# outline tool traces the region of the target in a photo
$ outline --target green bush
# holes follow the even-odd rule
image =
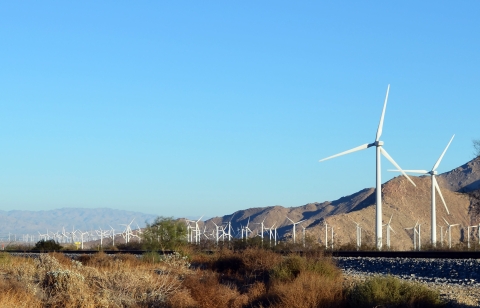
[[[143,253],[141,259],[143,262],[150,263],[157,263],[162,261],[162,257],[158,252],[154,251],[150,251],[150,252]]]
[[[416,283],[405,282],[392,276],[378,277],[371,278],[362,283],[360,283],[350,289],[347,293],[347,302],[349,307],[373,307],[378,306],[391,308],[396,307],[444,307],[445,303],[440,298],[439,293],[423,285]]]
[[[301,272],[305,270],[306,266],[306,259],[301,257],[297,255],[292,255],[285,258],[281,263],[274,267],[271,271],[271,277],[275,280],[284,281],[291,281],[295,279]]]
[[[47,240],[41,239],[43,240],[38,241],[32,249],[32,250],[37,251],[58,251],[62,249],[62,247],[59,243],[52,239],[51,240]]]

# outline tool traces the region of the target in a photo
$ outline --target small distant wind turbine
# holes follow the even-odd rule
[[[446,223],[448,227],[448,233],[449,247],[451,250],[451,228],[455,226],[459,226],[461,224],[449,224],[449,223],[444,217],[443,219]]]
[[[306,228],[302,225],[301,226],[303,229],[303,246],[305,249],[305,232]]]
[[[354,221],[354,222],[356,225],[356,232],[357,248],[357,252],[361,247],[361,233],[362,229],[359,223],[358,223]]]
[[[263,221],[261,223],[257,223],[255,224],[260,224],[261,226],[261,235],[260,233],[261,239],[261,243],[263,248],[264,232],[264,222],[266,218],[266,216]]]
[[[270,228],[266,228],[264,229],[269,231],[269,245],[271,248],[272,244],[272,239],[274,236],[274,227],[276,223],[274,223]]]
[[[325,230],[325,248],[327,251],[328,247],[328,225],[326,221],[327,220],[324,220]]]
[[[382,132],[385,113],[388,97],[390,85],[388,85],[382,113],[377,131],[375,142],[371,143],[364,144],[354,148],[329,157],[320,160],[320,162],[333,158],[358,151],[363,150],[375,146],[376,148],[376,228],[375,226],[376,234],[376,245],[377,249],[381,250],[382,246],[382,209],[381,186],[381,155],[385,156],[397,169],[401,171],[404,176],[415,186],[415,184],[386,151],[383,147],[384,142],[380,140]]]
[[[286,218],[292,222],[293,226],[293,242],[295,245],[296,241],[296,225],[304,221],[305,221],[305,219],[297,222],[296,223],[291,219],[287,216]]]
[[[391,226],[391,222],[393,217],[393,214],[392,214],[388,223],[383,225],[386,226],[387,240],[387,247],[389,250],[391,246],[390,237],[390,231],[394,231],[392,232],[396,233]]]
[[[249,228],[249,224],[250,218],[249,216],[247,223],[247,225],[245,227],[245,238],[247,241],[248,237],[248,232],[250,232],[250,235],[253,231]]]
[[[420,235],[420,226],[417,221],[414,227],[406,228],[405,229],[405,230],[409,230],[412,229],[413,231],[413,246],[414,250],[417,250],[417,235],[418,237],[419,246],[418,244],[418,249],[419,251],[421,246]],[[418,226],[418,231],[417,229]]]
[[[479,226],[477,225],[473,226],[467,226],[467,248],[470,249],[470,229],[477,228],[477,230]],[[480,230],[479,231],[480,233]]]
[[[437,191],[439,195],[448,214],[449,214],[449,211],[435,176],[438,174],[437,169],[447,150],[453,139],[456,135],[453,135],[450,140],[446,147],[434,165],[431,171],[423,170],[403,170],[404,172],[422,174],[426,175],[428,173],[431,177],[431,242],[434,247],[436,246],[436,210],[435,191]],[[400,171],[398,170],[388,170],[391,171]]]

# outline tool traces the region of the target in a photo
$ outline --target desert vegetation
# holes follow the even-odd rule
[[[100,252],[93,255],[82,255],[75,261],[61,253],[45,253],[36,258],[12,256],[7,253],[0,254],[0,307],[180,307],[357,307],[361,306],[368,307],[379,305],[383,307],[442,307],[438,294],[425,288],[401,282],[393,278],[367,280],[346,286],[342,274],[331,258],[313,250],[301,255],[293,253],[282,255],[271,250],[253,247],[237,250],[223,248],[208,253],[184,246],[181,251],[168,255],[161,255],[152,250],[139,258],[129,254],[107,255]]]

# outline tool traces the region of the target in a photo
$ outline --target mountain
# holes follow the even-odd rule
[[[324,222],[334,228],[335,240],[336,244],[356,243],[356,226],[354,222],[360,223],[362,230],[362,243],[374,244],[375,234],[375,205],[376,201],[374,188],[367,188],[334,201],[317,202],[295,207],[286,208],[281,206],[275,206],[242,210],[222,217],[215,217],[204,222],[208,230],[214,230],[214,224],[227,224],[230,220],[238,238],[242,226],[248,225],[255,235],[261,232],[261,221],[266,228],[275,225],[280,236],[290,237],[292,232],[292,224],[286,217],[290,218],[295,221],[306,220],[305,222],[297,226],[297,239],[301,239],[302,226],[306,228],[306,234],[323,244],[325,240],[325,231]],[[413,227],[417,221],[421,224],[421,234],[422,244],[430,243],[431,181],[430,176],[410,176],[418,187],[414,187],[404,176],[398,176],[382,185],[383,213],[383,220],[385,224],[393,214],[391,225],[395,232],[391,234],[392,245],[397,249],[404,250],[412,248],[412,231],[404,229]],[[480,221],[480,205],[473,210],[472,198],[469,193],[480,190],[480,158],[476,158],[464,165],[436,177],[450,212],[448,215],[440,198],[436,197],[437,217],[437,241],[441,239],[441,226],[445,226],[442,216],[451,223],[458,223],[462,226],[452,228],[452,241],[457,242],[464,239],[466,233],[463,229],[470,225],[478,225]],[[384,244],[386,240],[385,226],[383,232]],[[443,227],[444,239],[446,229]]]
[[[140,227],[145,226],[145,222],[151,222],[157,216],[138,212],[101,208],[92,209],[86,208],[63,208],[58,209],[45,211],[22,211],[18,210],[8,211],[0,211],[0,220],[2,227],[0,237],[3,240],[7,239],[10,233],[19,237],[24,234],[38,235],[38,232],[43,233],[50,231],[61,231],[64,226],[67,231],[71,231],[74,228],[84,231],[97,229],[110,229],[109,225],[119,232],[126,227],[119,224],[129,224],[133,218],[132,229],[137,229],[137,223]]]

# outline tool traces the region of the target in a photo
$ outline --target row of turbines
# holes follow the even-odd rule
[[[110,229],[105,230],[101,228],[97,230],[82,231],[73,227],[71,231],[67,231],[64,226],[61,230],[56,231],[46,230],[46,233],[42,233],[38,232],[38,235],[32,234],[23,234],[19,237],[15,234],[8,233],[8,242],[12,242],[35,243],[41,240],[53,240],[59,243],[68,243],[72,244],[79,243],[81,249],[84,249],[84,243],[92,241],[96,241],[100,240],[100,247],[103,247],[104,240],[111,239],[113,247],[115,244],[115,238],[120,236],[124,240],[121,242],[129,243],[132,239],[136,239],[137,241],[141,241],[141,237],[142,229],[137,225],[137,229],[132,229],[132,225],[135,219],[133,219],[129,224],[120,224],[123,228],[122,232],[116,233],[114,228],[110,225]]]
[[[453,135],[446,147],[430,171],[424,170],[403,170],[392,158],[383,147],[384,146],[384,142],[380,140],[382,133],[385,114],[389,93],[390,85],[388,85],[385,99],[379,125],[377,130],[376,137],[374,142],[361,145],[354,148],[328,157],[320,160],[320,162],[351,153],[366,149],[372,147],[376,147],[376,221],[375,225],[376,247],[378,250],[382,250],[382,207],[381,184],[381,157],[382,155],[394,165],[397,169],[388,171],[401,172],[410,182],[412,185],[416,186],[414,182],[409,178],[406,172],[427,175],[427,174],[431,176],[431,243],[433,247],[436,247],[437,240],[436,231],[436,207],[435,198],[437,191],[448,214],[450,214],[438,184],[435,178],[437,174],[437,169],[455,135]],[[387,243],[389,243],[389,232],[392,228],[387,228]]]
[[[215,241],[218,246],[220,241],[224,242],[226,241],[230,242],[234,238],[244,240],[252,237],[260,237],[263,246],[266,233],[268,235],[268,239],[270,246],[276,246],[279,241],[279,235],[277,231],[276,222],[269,227],[264,225],[266,218],[260,223],[251,223],[260,225],[260,230],[255,234],[250,228],[250,219],[249,217],[245,226],[241,225],[234,233],[231,220],[223,225],[218,225],[214,222],[212,222],[216,228],[207,230],[207,226],[203,226],[203,230],[198,226],[203,216],[196,220],[186,220],[187,228],[187,241],[194,244],[198,244],[202,241]],[[333,227],[324,222],[325,226],[325,241],[327,248],[333,248],[333,240],[334,234]],[[292,238],[294,245],[296,242],[296,226],[307,220],[301,220],[296,222],[287,216],[285,217],[292,222]],[[305,246],[306,231],[307,227],[300,225],[303,230],[303,246]],[[328,239],[329,234],[331,234],[331,240]]]

